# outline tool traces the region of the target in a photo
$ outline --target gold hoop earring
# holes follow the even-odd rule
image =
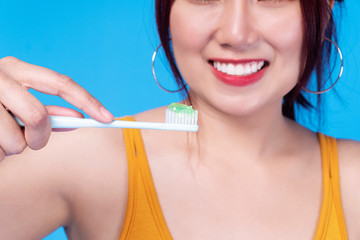
[[[160,43],[154,52],[152,58],[152,71],[154,79],[159,87],[163,90],[170,93],[174,93],[182,91],[186,86],[184,85],[181,89],[175,90],[169,90],[163,87],[159,82],[156,76],[155,69],[154,65],[158,50],[159,50],[161,46],[162,48],[162,43]]]
[[[332,40],[326,37],[324,37],[324,40],[326,40],[333,44],[336,48],[340,57],[341,63],[340,73],[339,73],[338,77],[334,83],[332,83],[330,87],[324,90],[318,91],[314,91],[307,89],[304,87],[302,87],[303,90],[310,93],[317,94],[321,94],[327,92],[333,88],[337,83],[341,77],[343,73],[343,56],[341,50],[337,44]]]

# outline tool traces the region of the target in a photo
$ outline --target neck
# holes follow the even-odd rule
[[[211,158],[226,158],[226,156],[239,156],[246,161],[250,159],[257,160],[264,159],[268,156],[278,151],[280,146],[283,146],[289,136],[290,130],[290,121],[283,116],[281,110],[281,103],[274,104],[269,106],[265,109],[261,109],[261,111],[255,112],[245,116],[232,116],[217,110],[206,104],[195,100],[193,104],[195,108],[200,109],[199,114],[199,130],[198,137],[201,157],[206,159]]]

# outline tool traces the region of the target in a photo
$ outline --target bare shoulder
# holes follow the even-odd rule
[[[167,108],[167,106],[162,106],[164,107],[161,107],[150,110],[134,115],[134,118],[139,121],[142,121],[165,122],[165,112]]]
[[[344,177],[345,179],[349,178],[350,179],[356,180],[356,178],[358,178],[360,184],[360,142],[352,140],[342,139],[337,139],[338,152],[339,160],[341,171],[346,171],[346,175]],[[356,174],[350,174],[352,173],[358,173]]]
[[[75,188],[78,184],[83,190],[88,185],[102,183],[101,179],[106,180],[107,175],[109,177],[113,176],[112,171],[115,167],[119,170],[126,168],[126,156],[123,137],[121,129],[107,129],[85,128],[69,132],[53,133],[46,147],[39,151],[34,151],[27,149],[24,153],[24,158],[30,162],[36,162],[49,168],[48,170],[53,170],[55,174],[60,172],[61,182],[66,185],[66,189]]]
[[[341,154],[346,157],[360,157],[360,142],[354,140],[342,139],[337,139],[339,154]]]
[[[360,237],[360,232],[357,225],[360,220],[360,177],[360,142],[355,141],[351,140],[340,139],[337,140],[338,146],[339,164],[340,178],[342,199],[346,223],[348,229],[349,239],[356,239]]]
[[[147,154],[150,162],[153,158],[150,157],[154,151],[157,152],[155,159],[162,158],[165,154],[164,149],[169,149],[165,146],[168,144],[171,145],[171,140],[174,136],[178,136],[180,134],[171,131],[147,130],[141,130],[141,132]],[[157,122],[164,123],[165,121],[165,113],[167,106],[154,109],[134,115],[135,121],[153,122]]]
[[[64,182],[69,181],[67,185],[75,189],[72,197],[76,196],[76,193],[85,193],[87,189],[96,197],[101,195],[101,191],[107,190],[107,187],[120,186],[122,181],[126,179],[127,172],[126,155],[123,136],[121,129],[105,129],[90,128],[86,129],[79,129],[75,131],[66,133],[57,133],[50,139],[48,148],[44,150],[43,155],[50,155],[57,164],[63,167],[67,178]],[[126,178],[118,178],[123,175]]]
[[[141,130],[142,137],[144,141],[146,152],[148,156],[150,161],[155,158],[156,159],[161,159],[166,158],[168,152],[172,155],[171,151],[173,151],[174,143],[175,141],[179,145],[181,137],[187,137],[186,133],[177,131]],[[160,107],[134,115],[134,118],[138,121],[152,122],[156,122],[165,123],[165,113],[168,106]]]
[[[149,130],[142,129],[141,132],[142,137],[148,162],[149,162],[151,173],[157,189],[157,193],[159,197],[164,197],[169,186],[172,178],[176,181],[175,179],[177,175],[173,172],[179,171],[187,166],[189,157],[187,149],[189,149],[190,140],[192,135],[187,132],[177,131]],[[134,117],[137,121],[156,122],[165,122],[165,112],[168,106],[165,106],[135,115]]]

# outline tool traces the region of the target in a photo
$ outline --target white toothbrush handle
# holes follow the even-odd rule
[[[57,116],[50,116],[50,120],[51,122],[52,128],[81,128],[85,127],[106,128],[130,128],[145,129],[164,130],[185,131],[189,131],[194,132],[198,131],[198,125],[182,124],[161,123],[147,122],[125,121],[120,120],[116,120],[110,123],[102,123],[97,121],[93,119],[88,119],[71,117]],[[25,126],[24,125],[19,118],[15,117],[15,121],[16,120],[20,126]]]

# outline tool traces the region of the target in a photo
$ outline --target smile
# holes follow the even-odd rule
[[[212,71],[216,78],[222,82],[228,85],[241,87],[249,85],[255,83],[261,79],[265,73],[270,62],[263,60],[210,60],[209,63],[211,66]]]
[[[229,75],[241,76],[245,76],[253,74],[261,70],[264,65],[265,65],[265,61],[253,62],[243,64],[243,63],[234,64],[232,63],[222,63],[218,61],[213,61],[212,63],[215,69],[216,69],[221,72],[225,73]]]

